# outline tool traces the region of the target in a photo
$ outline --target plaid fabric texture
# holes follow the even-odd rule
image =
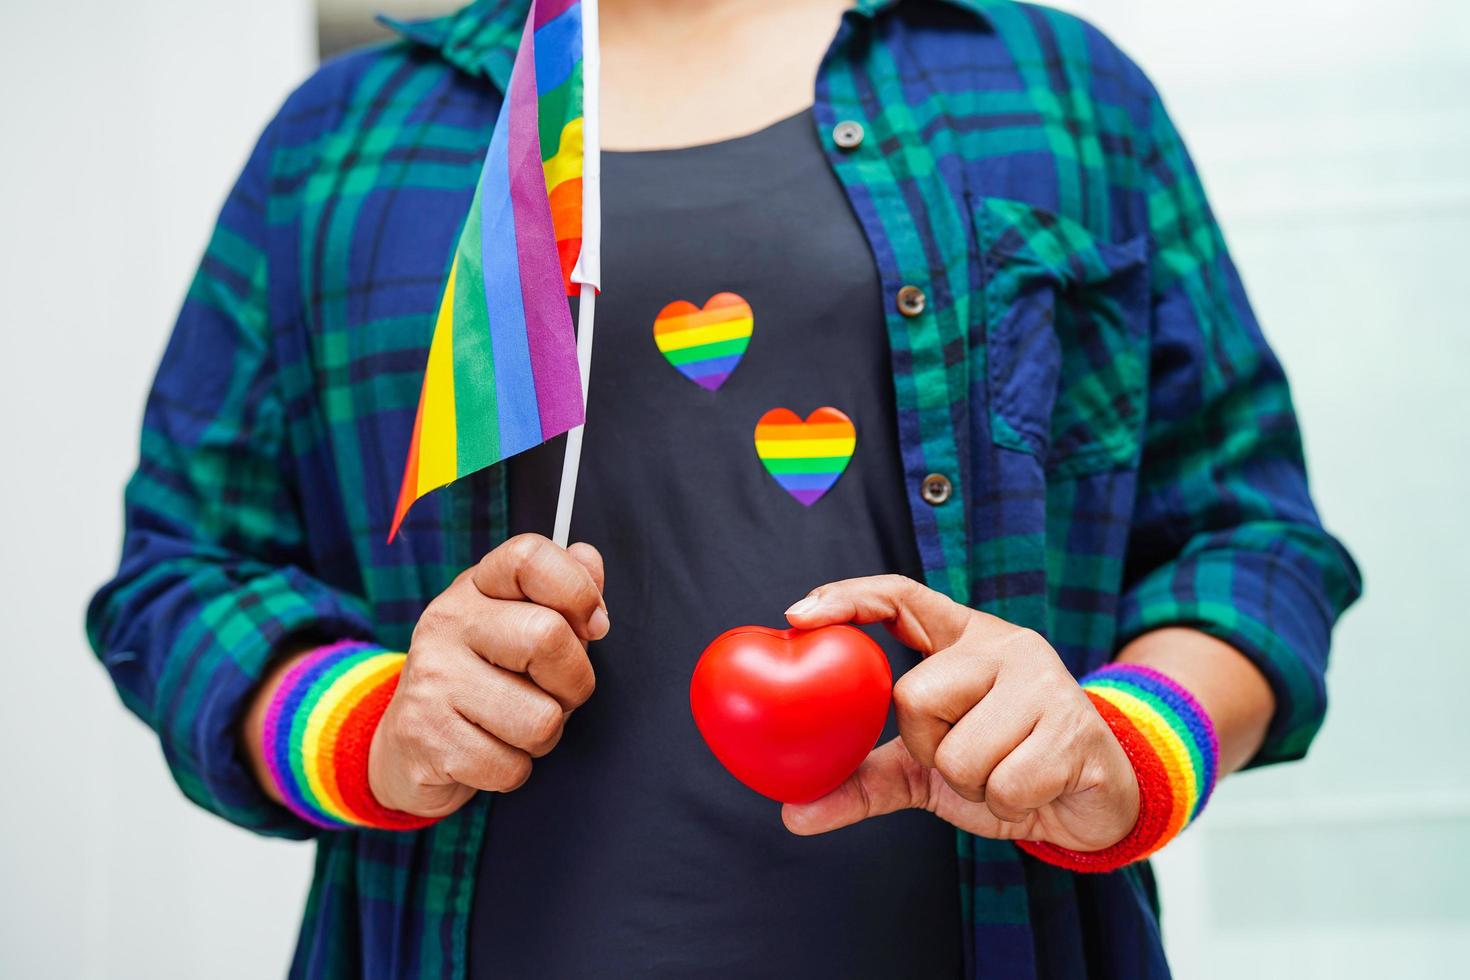
[[[1073,16],[1009,1],[863,2],[845,17],[816,83],[815,114],[832,163],[869,238],[882,281],[914,531],[930,586],[1044,633],[1078,676],[1106,663],[1127,639],[1164,624],[1188,624],[1226,640],[1255,660],[1272,684],[1279,708],[1258,764],[1301,757],[1322,719],[1329,627],[1360,590],[1352,560],[1321,527],[1309,498],[1287,382],[1258,329],[1190,161],[1148,80],[1103,35]],[[384,544],[441,290],[511,66],[525,4],[482,0],[445,19],[397,26],[403,39],[330,62],[290,98],[264,135],[227,201],[162,363],[146,409],[139,467],[127,490],[122,567],[90,605],[88,634],[128,706],[157,731],[176,780],[193,800],[236,823],[266,834],[306,837],[316,832],[264,797],[238,755],[237,723],[269,659],[286,645],[356,637],[403,649],[425,604],[504,535],[504,474],[496,466],[419,502],[394,546]],[[323,832],[293,976],[464,977],[469,905],[491,801],[485,797],[421,833]],[[1082,878],[1024,857],[1012,846],[959,834],[967,959],[974,977],[1145,977],[1166,975],[1148,866]],[[927,474],[946,475],[955,492],[938,506],[919,495]],[[838,149],[831,128],[846,119],[865,127],[860,146]],[[895,298],[905,284],[924,290],[923,313],[905,317]]]

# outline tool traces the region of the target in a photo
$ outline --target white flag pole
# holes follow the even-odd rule
[[[585,423],[568,430],[564,462],[557,502],[553,535],[553,541],[563,548],[569,543],[569,535],[585,428]],[[577,347],[584,411],[586,407],[590,373],[596,290],[594,286],[584,283],[581,287],[579,303]]]
[[[577,354],[585,419],[590,378],[596,297],[600,281],[600,81],[598,17],[597,0],[581,0],[583,53],[583,206],[582,249],[572,274],[573,280],[581,284],[577,323]],[[586,422],[569,430],[554,522],[553,541],[564,548],[568,543]]]

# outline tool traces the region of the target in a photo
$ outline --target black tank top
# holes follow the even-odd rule
[[[863,574],[921,572],[902,480],[890,363],[877,276],[869,245],[821,151],[809,110],[747,137],[693,148],[603,155],[604,283],[598,305],[586,440],[571,535],[601,549],[612,632],[590,649],[598,688],[524,787],[493,800],[477,885],[470,950],[472,977],[954,977],[960,972],[961,930],[954,829],[923,811],[899,813],[816,838],[796,838],[782,827],[778,805],[735,782],[703,744],[690,715],[687,686],[697,657],[709,640],[736,624],[784,626],[783,609],[820,583]],[[564,441],[559,439],[509,462],[511,529],[550,533]],[[917,659],[877,629],[897,678]],[[789,428],[824,408],[837,409],[856,430],[855,446],[837,415],[818,413],[811,428]]]

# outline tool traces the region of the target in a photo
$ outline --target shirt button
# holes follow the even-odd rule
[[[944,474],[932,473],[925,477],[921,485],[921,495],[923,500],[933,506],[940,506],[949,500],[953,492],[952,482]]]
[[[860,145],[864,137],[864,128],[859,122],[852,120],[844,120],[837,123],[834,127],[832,135],[836,146],[845,150],[855,149]]]
[[[926,296],[921,289],[913,285],[905,285],[897,292],[897,308],[905,317],[914,317],[919,315],[924,311],[926,303]]]

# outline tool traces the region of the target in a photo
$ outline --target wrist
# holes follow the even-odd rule
[[[263,779],[271,795],[303,820],[324,828],[418,829],[434,821],[383,806],[372,792],[368,772],[371,744],[379,722],[395,690],[405,657],[365,643],[344,642],[314,649],[290,661],[276,679],[260,718],[258,734],[253,734],[264,772]]]
[[[1189,691],[1162,673],[1143,665],[1114,663],[1082,678],[1082,687],[1119,742],[1132,766],[1137,787],[1138,813],[1131,830],[1117,843],[1100,851],[1074,851],[1044,842],[1017,842],[1022,849],[1044,861],[1076,871],[1110,871],[1148,857],[1169,842],[1200,814],[1212,791],[1218,775],[1219,746],[1211,720]]]
[[[240,735],[246,759],[252,772],[263,791],[275,802],[282,803],[283,799],[266,761],[263,739],[265,720],[283,678],[299,659],[310,652],[310,647],[299,647],[279,656],[262,679],[242,721]]]
[[[1118,777],[1121,787],[1119,798],[1122,802],[1119,806],[1120,822],[1114,829],[1114,834],[1111,843],[1097,849],[1104,850],[1120,844],[1137,825],[1142,809],[1142,791],[1133,761],[1124,749],[1123,754],[1125,761]]]
[[[383,738],[383,727],[380,723],[374,730],[370,739],[367,752],[367,778],[368,788],[373,797],[385,806],[394,809],[404,809],[397,805],[389,760],[379,749],[379,744]]]

